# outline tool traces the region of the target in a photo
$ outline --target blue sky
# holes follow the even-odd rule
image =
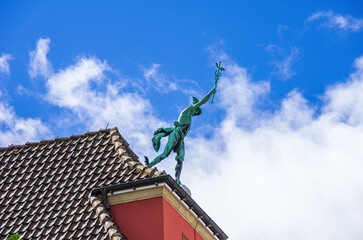
[[[194,197],[232,239],[359,239],[363,238],[362,185],[363,155],[360,145],[363,139],[363,4],[359,1],[245,1],[187,1],[179,2],[149,1],[2,1],[0,7],[0,143],[4,146],[99,130],[107,125],[116,126],[138,155],[154,157],[150,139],[155,128],[170,126],[184,107],[192,102],[191,96],[201,97],[213,87],[214,63],[220,60],[226,69],[220,81],[214,104],[203,105],[203,114],[195,118],[186,142],[186,159],[181,180],[191,188]],[[173,175],[174,161],[172,156],[157,166]]]

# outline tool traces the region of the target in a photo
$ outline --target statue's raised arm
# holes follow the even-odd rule
[[[214,88],[210,90],[208,94],[206,95],[199,101],[194,104],[193,105],[193,110],[197,109],[198,108],[204,104],[207,103],[211,96],[216,93],[216,87],[214,87]],[[196,101],[196,98],[193,97],[193,100]]]

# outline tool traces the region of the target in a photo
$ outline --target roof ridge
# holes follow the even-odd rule
[[[29,141],[23,144],[16,145],[12,144],[7,147],[0,147],[0,151],[2,151],[11,150],[17,148],[29,147],[41,144],[52,143],[60,141],[62,141],[70,139],[75,139],[86,136],[93,136],[98,134],[99,133],[108,132],[115,129],[118,131],[117,127],[113,127],[115,128],[103,129],[98,130],[100,131],[95,131],[87,132],[83,134],[78,134],[76,135],[72,134],[71,136],[67,137],[57,137],[54,139],[46,140],[42,139],[41,141],[35,142],[29,142]]]
[[[119,132],[117,127],[114,128],[110,129],[110,133],[112,142],[114,145],[117,154],[121,161],[127,163],[128,166],[133,169],[136,169],[137,172],[142,172],[142,174],[146,174],[149,178],[150,177],[158,176],[166,174],[165,171],[160,171],[155,167],[149,168],[151,167],[145,166],[138,160],[138,156],[129,148],[129,144],[127,142],[121,135]],[[128,154],[132,155],[132,157],[131,158]]]

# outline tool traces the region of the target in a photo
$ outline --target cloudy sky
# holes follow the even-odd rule
[[[153,131],[160,127],[170,127],[181,111],[192,102],[192,96],[201,97],[214,86],[215,62],[221,61],[226,70],[220,80],[214,102],[203,105],[203,115],[194,118],[192,128],[186,140],[186,155],[181,181],[191,189],[193,197],[199,204],[232,239],[265,240],[303,239],[330,240],[363,238],[363,8],[361,1],[263,1],[243,3],[235,1],[185,1],[172,3],[164,1],[1,1],[0,6],[0,145],[4,146],[83,133],[116,126],[138,155],[156,156],[150,141]],[[173,175],[175,162],[172,155],[157,166]]]

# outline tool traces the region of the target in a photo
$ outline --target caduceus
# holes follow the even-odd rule
[[[218,63],[216,63],[217,70],[215,72],[215,76],[214,80],[215,79],[214,87],[216,90],[218,82],[218,81],[222,74],[221,71],[222,71],[226,70],[222,67],[221,66],[221,60],[218,65]],[[213,103],[214,99],[215,92],[214,94],[213,92],[211,103]]]

